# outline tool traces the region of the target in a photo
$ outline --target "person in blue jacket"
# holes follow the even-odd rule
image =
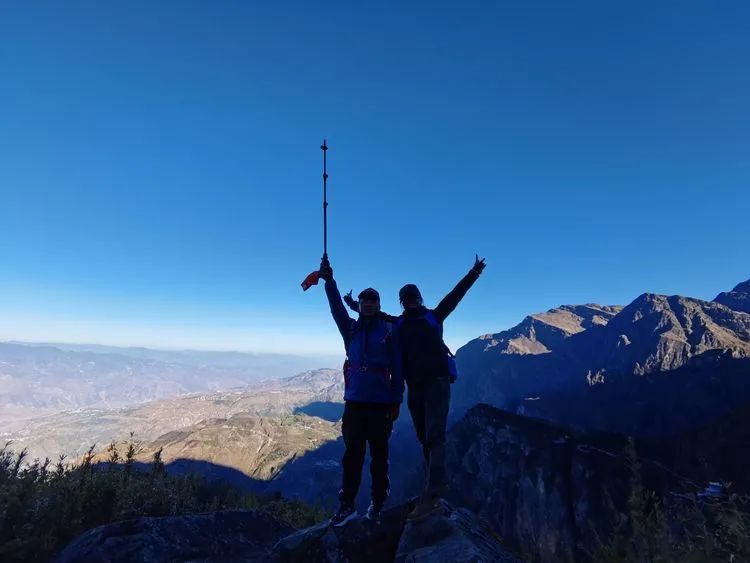
[[[405,380],[409,388],[407,403],[423,453],[425,472],[425,488],[409,518],[418,519],[427,516],[440,506],[439,502],[446,489],[445,454],[446,429],[450,398],[450,384],[455,381],[457,374],[455,360],[443,339],[443,324],[479,277],[485,267],[485,260],[476,255],[474,265],[450,293],[446,295],[434,309],[425,308],[421,293],[416,285],[408,284],[402,287],[399,293],[399,299],[404,311],[398,318],[381,312],[382,317],[396,323]],[[348,294],[344,299],[355,312],[361,308]]]
[[[345,451],[342,461],[342,486],[339,493],[340,507],[331,520],[331,525],[340,526],[356,516],[355,499],[360,485],[366,447],[369,443],[371,459],[372,499],[367,514],[368,518],[379,522],[382,508],[388,496],[390,486],[388,473],[389,439],[403,398],[404,382],[395,323],[380,315],[380,300],[378,292],[370,287],[358,295],[359,317],[356,321],[349,316],[336,284],[330,264],[325,260],[321,262],[320,277],[325,280],[325,289],[331,312],[344,342],[347,358],[344,365],[345,403],[342,426]]]

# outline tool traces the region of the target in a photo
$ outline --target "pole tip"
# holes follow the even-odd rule
[[[328,149],[326,142],[326,138],[325,140],[324,138],[323,143],[320,148],[325,151],[326,150]]]

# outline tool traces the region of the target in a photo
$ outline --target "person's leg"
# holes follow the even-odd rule
[[[427,446],[426,437],[425,404],[425,387],[410,384],[408,389],[407,404],[414,426],[419,441],[423,451],[425,482],[427,478],[429,463],[429,450]]]
[[[444,493],[445,481],[445,448],[447,419],[450,397],[450,382],[448,378],[434,378],[427,387],[425,395],[425,430],[426,444],[429,451],[429,476],[426,491],[435,496],[440,496]]]
[[[372,410],[372,415],[368,422],[368,440],[370,448],[371,462],[370,469],[372,480],[372,502],[379,509],[385,502],[390,492],[389,471],[389,440],[391,435],[393,423],[391,419],[391,407],[387,405],[377,405]]]
[[[366,443],[366,419],[362,404],[346,402],[342,423],[342,432],[345,448],[342,464],[343,473],[342,478],[342,486],[338,496],[341,502],[353,505],[361,482],[361,473],[365,455]]]

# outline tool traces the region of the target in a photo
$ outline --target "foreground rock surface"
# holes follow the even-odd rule
[[[407,521],[406,517],[414,504],[410,502],[392,508],[384,512],[381,524],[377,525],[364,518],[358,518],[339,528],[332,528],[324,524],[302,530],[280,540],[275,549],[275,554],[282,562],[336,563],[397,562],[401,563],[422,562],[515,562],[520,561],[504,548],[488,527],[469,511],[455,508],[444,502],[436,513],[418,521]]]
[[[264,562],[272,558],[272,546],[278,538],[291,532],[291,528],[280,523],[271,517],[252,511],[234,510],[207,514],[176,517],[140,518],[98,527],[84,533],[67,546],[53,561],[57,563],[140,562],[189,561],[215,562],[226,561]]]
[[[446,502],[442,502],[439,510],[428,517],[418,521],[407,521],[400,539],[395,560],[398,563],[436,562],[495,562],[520,563],[519,559],[505,549],[487,525],[466,509],[455,509]]]

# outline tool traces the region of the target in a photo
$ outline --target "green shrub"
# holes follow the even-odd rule
[[[319,507],[310,507],[299,501],[288,501],[277,495],[269,496],[242,493],[228,484],[208,481],[194,473],[180,476],[167,475],[160,451],[156,452],[149,471],[136,471],[134,461],[139,445],[131,436],[124,457],[113,443],[107,449],[108,461],[94,464],[94,447],[90,449],[80,462],[71,465],[62,455],[53,465],[49,459],[28,462],[26,451],[13,452],[7,443],[0,451],[0,561],[46,561],[79,534],[90,528],[120,520],[144,516],[173,516],[236,508],[252,509],[267,513],[295,528],[311,525],[324,519],[328,515]]]
[[[640,462],[636,454],[635,446],[631,439],[627,451],[630,473],[630,492],[625,513],[620,512],[609,502],[614,529],[605,539],[594,529],[595,547],[587,553],[595,562],[691,563],[721,561],[733,562],[750,561],[750,496],[733,493],[729,485],[725,485],[726,493],[718,497],[702,497],[695,492],[658,494],[645,488],[642,479]]]

